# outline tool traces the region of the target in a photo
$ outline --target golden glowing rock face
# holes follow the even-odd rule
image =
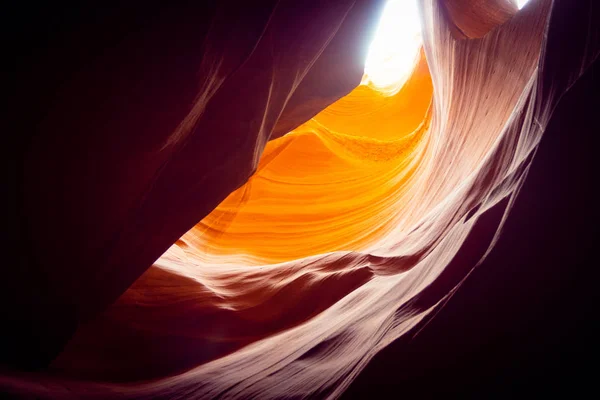
[[[424,54],[422,51],[413,74],[400,90],[390,96],[384,89],[365,83],[293,131],[267,145],[255,174],[247,183],[234,192],[185,236],[181,240],[196,248],[204,249],[207,255],[225,255],[230,261],[235,254],[246,255],[245,261],[252,259],[260,263],[285,261],[340,250],[361,250],[388,229],[389,214],[413,173],[414,160],[419,157],[419,147],[430,121],[429,111],[432,97],[432,84]]]

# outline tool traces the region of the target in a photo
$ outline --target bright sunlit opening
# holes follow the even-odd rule
[[[517,5],[519,9],[522,9],[529,0],[516,0]]]
[[[365,66],[366,79],[378,87],[401,86],[409,76],[417,61],[422,43],[420,18],[416,0],[389,0],[385,7],[373,41],[369,49],[368,55]]]

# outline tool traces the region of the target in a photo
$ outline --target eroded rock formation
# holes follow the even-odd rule
[[[376,352],[409,331],[453,293],[494,244],[523,183],[553,110],[563,94],[598,56],[600,44],[597,24],[561,24],[561,17],[584,21],[599,17],[589,1],[581,1],[560,17],[553,12],[567,2],[533,0],[521,11],[498,0],[484,13],[481,2],[421,0],[424,48],[412,76],[396,94],[360,84],[367,39],[382,5],[338,2],[325,7],[279,3],[252,16],[218,7],[207,30],[199,34],[189,10],[176,9],[104,54],[65,86],[27,148],[22,197],[36,267],[47,277],[47,308],[81,324],[75,333],[57,334],[59,354],[48,367],[54,375],[4,375],[0,383],[9,391],[43,396],[228,398],[247,397],[339,396]],[[52,325],[42,306],[30,316],[39,328]],[[49,235],[46,229],[59,225],[73,236]],[[140,62],[159,55],[166,58],[152,67]],[[564,52],[564,65],[556,67],[554,52]],[[203,51],[193,52],[194,64],[185,57],[196,46]],[[187,20],[174,18],[186,10]]]

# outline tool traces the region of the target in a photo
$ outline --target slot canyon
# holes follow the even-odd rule
[[[4,150],[5,198],[8,202],[3,244],[2,343],[0,350],[0,392],[9,398],[74,399],[252,399],[444,397],[457,398],[526,397],[559,394],[577,397],[595,388],[594,358],[598,355],[597,271],[594,253],[600,225],[596,193],[600,98],[600,4],[595,0],[395,0],[273,1],[254,2],[112,3],[8,7],[3,26],[9,67]]]

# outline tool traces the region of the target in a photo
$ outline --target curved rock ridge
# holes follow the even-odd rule
[[[0,304],[6,327],[0,350],[0,363],[27,368],[44,368],[59,353],[76,329],[110,305],[175,242],[252,175],[267,141],[289,132],[356,87],[362,78],[369,41],[383,3],[379,1],[338,1],[325,7],[319,1],[295,2],[265,1],[258,5],[231,1],[128,4],[108,1],[101,4],[88,3],[73,7],[39,7],[32,13],[26,6],[10,8],[7,19],[24,23],[4,25],[19,41],[7,47],[8,57],[16,62],[9,89],[12,100],[6,113],[18,134],[9,136],[4,157],[9,206],[4,253],[7,259],[6,282],[11,282],[2,293]]]

